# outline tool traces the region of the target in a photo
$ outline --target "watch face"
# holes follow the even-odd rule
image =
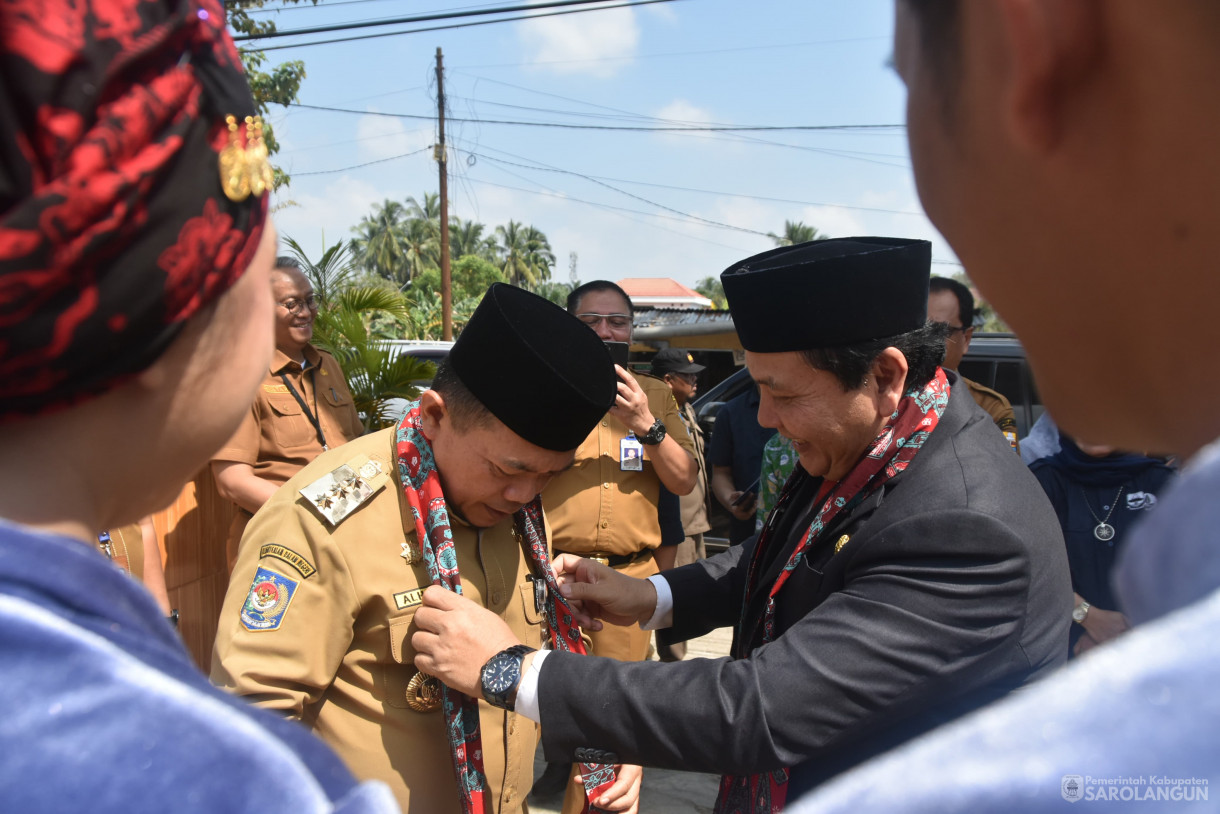
[[[494,659],[488,666],[487,672],[484,678],[484,683],[488,692],[495,694],[506,693],[516,685],[520,672],[518,659],[511,656]]]

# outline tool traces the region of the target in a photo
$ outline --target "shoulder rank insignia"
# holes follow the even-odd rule
[[[299,491],[313,507],[328,523],[331,527],[335,527],[345,518],[361,505],[384,484],[384,478],[378,478],[378,483],[374,484],[365,476],[363,471],[359,472],[351,465],[345,464],[305,487]]]
[[[278,629],[298,586],[299,582],[260,566],[256,572],[250,589],[240,614],[240,620],[247,629],[253,631],[270,631]]]

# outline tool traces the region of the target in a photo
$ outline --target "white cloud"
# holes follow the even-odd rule
[[[273,198],[273,204],[281,205],[288,201],[295,203],[279,210],[273,216],[282,243],[284,237],[293,237],[311,258],[320,257],[324,238],[327,245],[352,238],[349,228],[371,210],[372,205],[385,199],[387,195],[372,184],[355,179],[343,173],[333,181],[326,184],[322,194],[307,194],[291,186]]]
[[[604,78],[612,76],[635,56],[640,38],[640,31],[635,14],[630,8],[618,8],[563,16],[543,17],[519,23],[518,30],[529,61],[557,73],[582,73]]]
[[[373,161],[403,154],[431,143],[431,138],[416,131],[409,134],[402,120],[376,115],[364,115],[359,118],[356,125],[357,149],[356,153],[361,161]]]

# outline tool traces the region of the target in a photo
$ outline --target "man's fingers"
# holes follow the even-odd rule
[[[459,595],[440,586],[432,585],[425,589],[422,599],[424,607],[430,607],[442,610],[450,610],[459,606],[465,599]]]

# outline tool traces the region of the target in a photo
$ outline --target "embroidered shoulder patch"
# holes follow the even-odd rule
[[[240,614],[240,620],[247,629],[255,632],[277,630],[300,583],[263,567],[258,567],[249,592]]]
[[[277,558],[287,563],[297,570],[303,577],[307,579],[316,573],[316,568],[305,558],[289,548],[276,544],[266,544],[260,547],[260,560],[269,556]]]

